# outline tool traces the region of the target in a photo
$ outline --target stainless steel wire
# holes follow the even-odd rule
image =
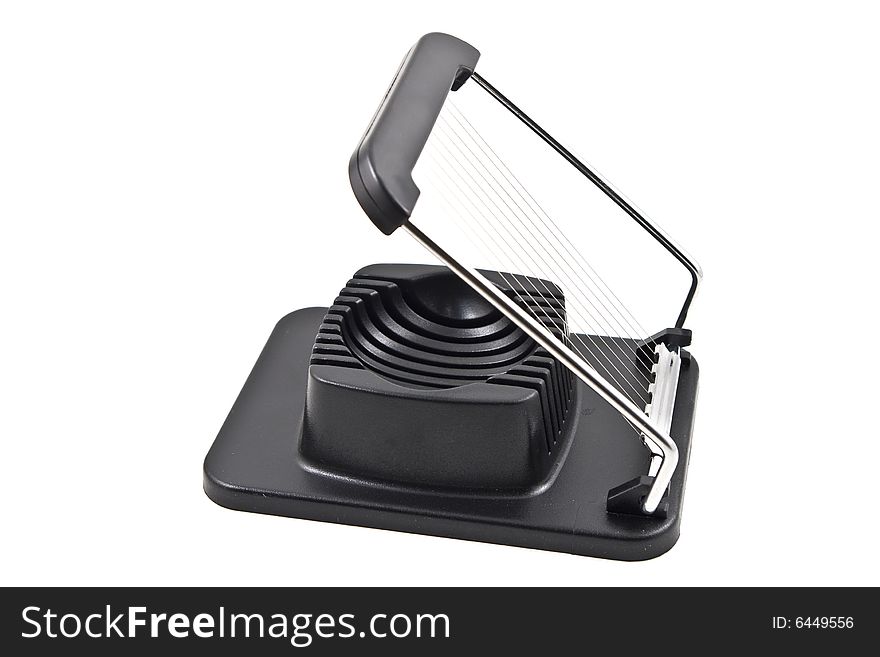
[[[623,319],[632,332],[628,337],[643,338],[648,333],[628,307],[618,297],[611,288],[571,242],[567,235],[537,201],[492,147],[457,106],[451,97],[447,105],[453,115],[463,126],[467,126],[480,145],[481,150],[501,174],[520,194],[535,213],[545,228],[555,234],[562,243],[567,255],[576,263],[583,273],[602,293],[612,306],[616,305],[618,312],[623,311]]]
[[[571,304],[573,314],[589,324],[598,328],[594,332],[619,362],[622,357],[639,359],[634,348],[625,349],[622,343],[607,337],[614,329],[606,313],[599,308],[591,297],[596,298],[601,306],[605,305],[596,293],[587,294],[585,281],[575,278],[565,258],[546,230],[542,231],[527,214],[521,204],[488,169],[481,158],[473,151],[461,135],[447,132],[448,122],[441,114],[440,133],[457,148],[462,157],[457,162],[463,169],[468,167],[475,172],[486,185],[481,190],[498,212],[493,214],[501,218],[496,224],[496,229],[512,228],[525,243],[519,248],[536,257],[541,263],[532,258],[532,263],[541,265],[540,270],[545,276],[549,270],[559,281],[553,281],[571,289],[566,296],[577,303]],[[647,386],[649,380],[645,373],[637,370]],[[566,265],[553,269],[551,262],[561,262]],[[624,335],[632,339],[637,339],[624,329]],[[530,245],[543,251],[544,257],[534,248],[529,249]],[[501,192],[509,198],[513,205],[502,197]],[[585,316],[580,313],[577,306],[582,306]],[[528,235],[519,230],[519,226],[523,227]],[[505,205],[504,209],[499,205],[498,199]]]
[[[425,151],[450,188],[441,196],[451,208],[452,220],[458,220],[463,208],[472,221],[457,221],[459,227],[476,236],[490,256],[498,261],[514,260],[520,276],[536,275],[538,286],[545,288],[541,295],[565,307],[567,316],[588,326],[595,337],[576,333],[571,336],[572,341],[578,342],[634,404],[644,405],[650,380],[647,369],[634,348],[623,339],[610,338],[607,334],[617,333],[630,340],[639,339],[632,335],[632,325],[627,329],[620,320],[612,321],[612,297],[601,298],[602,289],[594,280],[592,286],[570,272],[571,267],[554,267],[551,262],[566,263],[565,250],[553,241],[556,231],[542,230],[530,215],[543,219],[537,212],[527,213],[525,196],[504,176],[507,185],[493,172],[484,164],[488,144],[480,149],[485,158],[480,158],[474,149],[479,142],[472,129],[465,135],[443,116]],[[563,299],[546,284],[545,279],[568,288]],[[554,317],[544,311],[555,325],[565,325],[566,318],[553,308]],[[632,314],[628,309],[615,309],[619,315]],[[485,232],[485,238],[475,231],[475,226]],[[630,379],[629,374],[635,375],[637,386]],[[431,183],[434,177],[429,175],[425,182]],[[532,294],[533,305],[540,305]],[[590,294],[583,292],[588,288],[594,291]]]
[[[478,231],[476,227],[481,227],[486,221],[479,207],[471,201],[469,208],[461,198],[469,198],[459,183],[453,178],[431,150],[426,150],[427,157],[435,164],[435,171],[441,175],[434,176],[428,184],[437,193],[437,197],[451,210],[449,216],[462,232],[481,243],[487,254],[495,255],[505,250],[492,233],[485,230]],[[638,389],[631,385],[627,386],[620,371],[616,374],[610,370],[599,355],[598,346],[594,344],[592,348],[580,335],[568,333],[565,318],[560,311],[553,309],[553,316],[547,310],[542,311],[552,323],[563,330],[563,334],[580,343],[583,348],[629,400],[635,404],[645,404]],[[513,289],[521,289],[525,292],[517,294],[526,302],[526,296],[533,301],[532,307],[543,307],[534,295],[528,292],[531,277],[510,272],[499,271],[499,275],[506,284]],[[514,256],[514,266],[522,270],[526,265]],[[541,280],[537,277],[532,277],[531,281]],[[463,211],[471,221],[462,216]],[[549,294],[555,297],[545,284]],[[511,246],[507,243],[507,250]]]

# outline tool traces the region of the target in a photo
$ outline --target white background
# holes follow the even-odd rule
[[[0,7],[0,411],[2,514],[0,573],[3,584],[387,584],[616,585],[645,584],[878,584],[877,284],[878,280],[878,17],[867,3],[761,3],[447,2],[278,2],[4,3]],[[294,308],[328,304],[353,270],[372,262],[408,260],[415,251],[376,232],[355,203],[347,181],[347,161],[404,53],[421,34],[434,30],[454,33],[483,51],[479,70],[609,178],[697,256],[707,276],[690,321],[703,376],[681,539],[671,553],[650,562],[630,564],[499,546],[233,512],[211,503],[201,491],[201,462],[276,320]]]

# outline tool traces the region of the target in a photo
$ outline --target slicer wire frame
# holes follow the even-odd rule
[[[682,328],[686,319],[691,304],[696,294],[703,275],[700,265],[678,245],[655,223],[641,213],[606,181],[576,157],[558,141],[492,85],[475,71],[470,76],[477,84],[558,153],[578,171],[588,179],[643,228],[687,269],[691,277],[691,284],[683,305],[675,324],[675,328]]]
[[[643,511],[650,514],[657,510],[675,471],[678,460],[678,450],[670,434],[656,425],[630,396],[617,389],[568,344],[568,332],[559,340],[542,324],[505,295],[475,269],[461,264],[463,260],[452,256],[410,222],[420,190],[413,180],[413,171],[432,132],[449,93],[458,89],[470,78],[529,128],[610,198],[682,264],[690,272],[691,284],[675,328],[681,329],[701,278],[700,267],[658,227],[643,216],[606,182],[573,155],[475,71],[481,53],[472,46],[448,34],[431,33],[422,37],[408,53],[374,117],[349,162],[349,178],[357,200],[370,220],[387,236],[402,227],[489,302],[540,344],[605,400],[643,435],[646,443],[655,443],[663,453],[663,461],[644,500],[639,500]]]
[[[463,265],[418,228],[410,220],[401,227],[411,236],[490,303],[594,390],[607,402],[661,449],[663,459],[642,506],[645,513],[650,514],[657,510],[675,471],[679,457],[678,448],[668,433],[660,431],[649,419],[647,415],[595,370],[577,353],[558,339],[532,315],[518,305],[475,269]]]

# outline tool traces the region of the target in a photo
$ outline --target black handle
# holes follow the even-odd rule
[[[430,134],[450,90],[457,90],[473,72],[480,55],[479,51],[465,42],[446,34],[431,33],[422,37],[408,53],[377,112],[349,163],[350,181],[357,200],[370,219],[384,234],[390,234],[409,219],[420,192],[412,178],[412,171]]]

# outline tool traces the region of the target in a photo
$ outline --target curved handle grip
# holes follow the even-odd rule
[[[432,32],[422,37],[408,53],[377,112],[349,163],[349,177],[356,198],[370,219],[386,236],[408,221],[420,192],[412,178],[412,171],[430,134],[450,90],[457,90],[473,72],[480,55],[479,51],[465,42],[446,34]]]

